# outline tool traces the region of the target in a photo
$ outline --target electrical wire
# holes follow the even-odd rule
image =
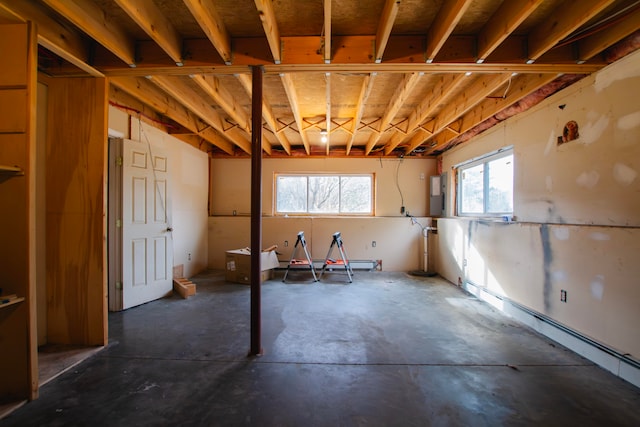
[[[401,188],[399,184],[399,172],[400,166],[403,160],[404,159],[400,159],[400,160],[398,163],[396,170],[396,175],[395,179],[396,183],[396,186],[399,192],[401,199],[401,207],[404,208],[404,201],[402,192]]]

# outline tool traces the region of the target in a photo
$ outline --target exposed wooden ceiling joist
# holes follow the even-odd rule
[[[289,157],[317,155],[330,156],[363,155],[436,154],[495,119],[487,112],[507,109],[539,85],[559,88],[552,76],[586,75],[601,69],[620,52],[628,52],[640,43],[640,4],[635,0],[390,0],[377,0],[366,7],[330,0],[308,2],[261,0],[28,0],[0,0],[0,14],[5,18],[36,22],[40,47],[40,71],[54,77],[95,76],[127,80],[154,92],[147,96],[137,88],[135,98],[153,103],[152,108],[185,127],[180,138],[196,145],[202,137],[229,155],[248,155],[251,107],[244,94],[251,74],[251,66],[262,66],[269,86],[263,100],[263,118],[271,132],[262,141],[265,154],[286,152]],[[323,147],[316,134],[323,124],[333,138]],[[384,141],[383,153],[375,146]],[[412,86],[406,76],[416,76]],[[621,39],[630,47],[620,49]],[[504,89],[505,96],[495,96]]]
[[[251,144],[244,133],[239,129],[225,124],[225,121],[221,115],[194,90],[179,77],[175,76],[155,76],[150,80],[160,88],[176,99],[200,117],[203,121],[207,123],[240,148],[247,154],[251,154]]]
[[[394,118],[408,96],[421,77],[421,73],[413,73],[404,75],[398,88],[395,92],[385,111],[379,126],[379,131],[372,133],[366,146],[365,150],[365,154],[369,154],[376,145],[384,132]]]
[[[528,42],[529,54],[529,60],[536,60],[543,54],[551,49],[559,42],[615,1],[613,0],[582,0],[578,1],[569,1],[562,4],[555,10],[550,19],[542,23],[530,34]]]
[[[230,65],[232,62],[231,38],[222,19],[217,11],[214,0],[183,0],[185,4],[199,24],[202,29],[212,44],[215,48],[226,65]]]
[[[397,15],[401,0],[386,0],[384,8],[379,23],[375,41],[376,42],[375,49],[375,62],[378,63],[382,62],[383,55],[390,37],[394,22]]]
[[[273,7],[271,0],[255,0],[255,4],[261,21],[263,26],[265,35],[267,39],[273,57],[274,63],[278,64],[282,61],[281,52],[281,46],[280,33],[277,24]]]
[[[182,38],[169,20],[158,7],[154,4],[152,0],[139,0],[132,2],[129,0],[114,0],[147,34],[157,43],[178,66],[181,66],[183,62],[182,55]]]
[[[89,45],[88,41],[84,39],[81,33],[73,28],[65,26],[51,18],[41,6],[30,2],[22,1],[0,0],[0,8],[26,21],[38,22],[38,43],[68,61],[72,64],[90,75],[103,78],[104,74],[89,64]]]
[[[445,0],[445,1],[433,22],[427,34],[427,45],[425,53],[425,58],[426,62],[432,62],[457,24],[473,0]]]
[[[291,144],[284,133],[279,128],[277,120],[272,110],[268,95],[263,92],[263,117],[269,127],[277,140],[288,155],[291,155]],[[252,80],[250,76],[243,74],[236,76],[250,96],[252,95]],[[265,143],[263,140],[263,147]]]
[[[129,77],[119,77],[110,79],[111,84],[139,99],[144,103],[165,116],[171,119],[200,136],[207,141],[230,155],[234,153],[233,146],[229,141],[223,138],[215,132],[211,126],[205,123],[194,114],[190,110],[161,90],[147,79],[143,78]]]
[[[131,67],[136,67],[135,48],[135,44],[123,28],[118,23],[107,20],[105,15],[100,7],[94,3],[89,1],[67,0],[43,0],[46,4],[69,19],[80,29],[106,48]]]

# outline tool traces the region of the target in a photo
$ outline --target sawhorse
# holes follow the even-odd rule
[[[343,266],[347,274],[350,283],[352,283],[352,279],[353,271],[347,256],[341,236],[341,232],[337,232],[332,235],[333,239],[323,265],[320,277],[321,278],[324,273],[326,268],[333,269],[334,266]],[[340,259],[332,259],[331,254],[335,246],[338,248]]]
[[[314,281],[318,281],[313,263],[306,246],[306,241],[304,237],[304,232],[300,231],[297,236],[297,240],[294,247],[291,257],[288,264],[287,269],[283,278],[283,282],[285,281],[290,270],[292,266],[303,266],[308,265],[312,273]],[[304,253],[306,259],[297,259],[296,256],[298,249],[299,244],[302,249]]]

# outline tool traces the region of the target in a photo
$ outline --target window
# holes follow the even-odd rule
[[[458,167],[458,215],[497,216],[504,214],[511,214],[513,210],[513,148],[508,148],[463,165]]]
[[[373,175],[339,175],[317,174],[301,175],[303,174],[289,175],[282,174],[276,176],[276,213],[281,214],[333,214],[356,215],[371,215],[373,211]]]

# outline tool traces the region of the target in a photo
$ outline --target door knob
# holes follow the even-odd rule
[[[172,232],[173,230],[173,228],[171,227],[167,227],[166,231],[168,232]]]

